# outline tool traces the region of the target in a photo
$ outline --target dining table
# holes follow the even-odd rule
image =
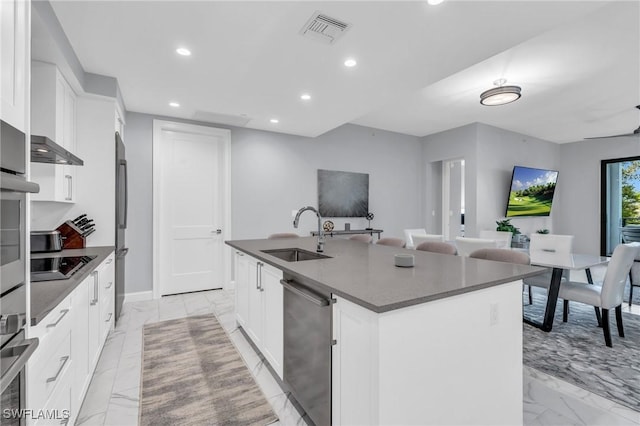
[[[552,268],[552,275],[548,292],[546,306],[542,322],[531,318],[527,318],[523,312],[523,321],[528,324],[536,327],[546,332],[550,332],[552,329],[557,302],[563,274],[564,270],[585,270],[587,278],[588,284],[593,285],[593,280],[590,268],[608,263],[610,258],[602,256],[588,254],[568,253],[562,253],[546,250],[537,250],[533,252],[529,252],[531,265]],[[601,324],[600,312],[598,307],[594,307],[598,320],[598,324]]]

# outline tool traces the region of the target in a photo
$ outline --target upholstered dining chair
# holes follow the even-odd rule
[[[535,233],[530,236],[529,251],[529,255],[532,262],[535,262],[536,256],[553,252],[559,254],[570,254],[572,251],[574,235],[544,234],[539,234]],[[523,279],[523,284],[528,287],[528,294],[529,304],[532,304],[532,286],[548,289],[550,285],[552,272],[549,271],[542,274]],[[569,270],[564,270],[562,278],[563,282],[569,280]]]
[[[640,226],[636,226],[630,225],[632,226],[627,226],[620,228],[621,238],[622,236],[622,242],[625,243],[640,242]]]
[[[426,229],[422,228],[415,228],[413,229],[404,229],[404,233],[406,245],[407,248],[413,248],[418,245],[413,241],[413,237],[416,236],[427,235]]]
[[[381,245],[403,248],[405,247],[405,241],[400,238],[388,237],[386,238],[382,238],[376,241],[376,244]]]
[[[640,286],[640,252],[636,257],[629,274],[630,289],[629,294],[629,299],[628,303],[630,307],[632,305],[633,291],[633,286]]]
[[[423,242],[416,246],[415,250],[437,253],[453,255],[457,253],[456,247],[453,245],[445,242],[435,241],[426,241],[428,242]]]
[[[353,235],[348,239],[365,243],[371,243],[372,239],[372,237],[371,235],[363,234],[355,234],[357,235]]]
[[[463,256],[469,256],[472,252],[482,248],[497,248],[497,241],[493,239],[486,239],[466,237],[456,237],[455,244],[457,249],[458,255]]]
[[[432,234],[427,234],[423,235],[413,235],[412,239],[413,241],[413,248],[417,248],[417,246],[423,243],[428,242],[444,242],[444,235]]]
[[[288,233],[285,232],[281,233],[275,233],[268,236],[268,239],[276,239],[295,238],[299,238],[299,235],[295,233]]]
[[[621,244],[616,247],[607,266],[603,282],[601,286],[569,281],[565,282],[560,286],[559,297],[564,300],[563,321],[567,322],[569,301],[584,303],[601,309],[602,319],[602,325],[606,346],[612,347],[609,323],[609,310],[615,308],[617,328],[620,337],[624,337],[624,332],[622,320],[622,310],[623,294],[628,274],[640,249],[640,242],[630,244]]]
[[[524,252],[501,248],[481,248],[473,252],[468,256],[471,258],[504,262],[527,265],[530,264],[530,257]]]
[[[511,247],[511,243],[513,235],[510,231],[481,230],[479,234],[479,238],[488,239],[492,239],[497,241],[497,247],[507,249]]]

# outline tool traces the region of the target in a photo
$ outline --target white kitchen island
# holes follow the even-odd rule
[[[336,425],[421,425],[466,424],[517,425],[523,422],[522,353],[522,278],[542,272],[540,268],[364,244],[348,240],[328,241],[324,253],[329,259],[289,262],[267,254],[263,250],[294,247],[315,251],[315,238],[300,238],[291,240],[257,240],[229,241],[229,245],[282,271],[285,279],[292,279],[312,290],[331,295],[331,339],[331,424]],[[414,268],[394,267],[393,254],[401,252],[414,254],[417,262]]]

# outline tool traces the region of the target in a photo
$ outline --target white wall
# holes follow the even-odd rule
[[[423,219],[421,144],[418,138],[354,125],[345,125],[316,138],[311,138],[226,126],[128,112],[125,143],[129,165],[129,226],[127,232],[127,244],[130,250],[127,258],[126,281],[126,293],[148,291],[152,289],[152,167],[151,160],[153,119],[171,120],[231,129],[232,191],[232,239],[266,238],[269,234],[277,232],[296,232],[304,236],[317,227],[317,219],[310,213],[303,213],[297,232],[292,226],[292,211],[307,205],[317,206],[317,168],[370,173],[369,210],[376,215],[371,226],[385,230],[383,236],[403,236],[403,228],[422,227]],[[352,229],[366,227],[367,220],[354,218],[348,219],[332,219],[337,229],[344,229],[344,222],[350,222]]]
[[[84,161],[84,166],[76,166],[76,204],[35,201],[31,203],[31,230],[50,230],[56,228],[65,221],[86,213],[88,217],[94,219],[96,231],[87,238],[87,246],[113,246],[115,242],[115,132],[114,128],[115,100],[93,97],[80,96],[77,101],[76,124],[77,151],[75,154]]]
[[[588,140],[561,145],[559,150],[561,168],[559,178],[563,184],[561,196],[556,198],[554,202],[558,202],[558,216],[554,218],[554,225],[564,233],[575,235],[574,246],[577,251],[594,254],[600,254],[600,234],[601,160],[608,159],[615,159],[640,156],[640,140],[636,137]]]

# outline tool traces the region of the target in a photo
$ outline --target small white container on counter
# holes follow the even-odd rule
[[[399,267],[413,267],[414,265],[414,255],[412,254],[395,254],[394,257],[395,265]]]

